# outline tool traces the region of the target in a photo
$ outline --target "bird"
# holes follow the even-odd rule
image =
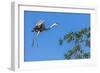
[[[32,28],[32,32],[35,32],[36,34],[33,39],[32,47],[34,44],[34,40],[38,37],[40,33],[46,31],[50,30],[54,27],[59,25],[59,24],[55,22],[56,23],[54,23],[49,27],[45,27],[45,22],[44,24],[45,20],[40,20],[36,23],[35,27]],[[38,47],[38,44],[37,45]]]

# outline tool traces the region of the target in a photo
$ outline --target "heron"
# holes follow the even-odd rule
[[[42,20],[40,20],[36,23],[35,27],[32,28],[32,32],[35,32],[37,34],[33,37],[33,41],[32,46],[34,45],[34,40],[38,38],[37,37],[39,36],[39,34],[45,31],[47,31],[51,29],[56,26],[58,26],[58,23],[54,23],[49,27],[45,27],[45,23],[44,22],[46,21]],[[37,45],[38,47],[38,42]]]

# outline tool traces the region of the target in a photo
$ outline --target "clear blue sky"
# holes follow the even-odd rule
[[[64,53],[65,53],[74,46],[72,45],[74,44],[71,44],[67,43],[67,42],[62,45],[64,46],[60,46],[58,40],[65,35],[65,33],[73,31],[78,31],[82,28],[89,27],[90,25],[90,14],[70,13],[66,13],[46,12],[42,12],[28,11],[24,11],[24,46],[25,44],[24,49],[24,59],[25,63],[27,61],[36,61],[53,60],[62,60],[66,59],[64,57]],[[48,27],[54,23],[55,22],[59,23],[59,26],[52,29],[48,31],[40,33],[40,34],[37,38],[38,43],[38,47],[37,48],[36,43],[32,48],[32,44],[33,36],[36,34],[33,32],[31,32],[33,27],[34,27],[37,21],[41,19],[46,21],[45,22],[46,27]],[[84,48],[85,51],[90,51],[89,48]]]

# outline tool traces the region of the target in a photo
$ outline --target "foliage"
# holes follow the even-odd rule
[[[74,42],[75,45],[74,45],[72,49],[65,53],[64,55],[66,59],[75,59],[73,58],[77,59],[86,58],[90,58],[90,52],[85,52],[84,49],[82,49],[83,44],[85,47],[89,47],[90,49],[90,27],[86,28],[84,28],[79,31],[75,32],[70,32],[64,35],[63,39],[60,38],[59,40],[59,44],[62,45],[63,45],[64,41],[65,41],[69,42],[67,43]]]

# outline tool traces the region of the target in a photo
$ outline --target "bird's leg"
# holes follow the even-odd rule
[[[36,32],[38,33],[33,37],[32,48],[34,44],[34,40],[35,41],[37,42],[37,47],[38,47],[37,37],[39,36],[40,32],[41,31]]]
[[[33,48],[34,45],[34,39],[33,37],[32,46]]]
[[[40,31],[38,31],[36,36],[37,38],[40,33]]]
[[[34,41],[35,37],[34,35],[32,42],[32,48],[34,45]]]
[[[37,46],[38,48],[38,43],[37,39],[38,35],[39,37],[40,31],[38,31],[36,36]]]

